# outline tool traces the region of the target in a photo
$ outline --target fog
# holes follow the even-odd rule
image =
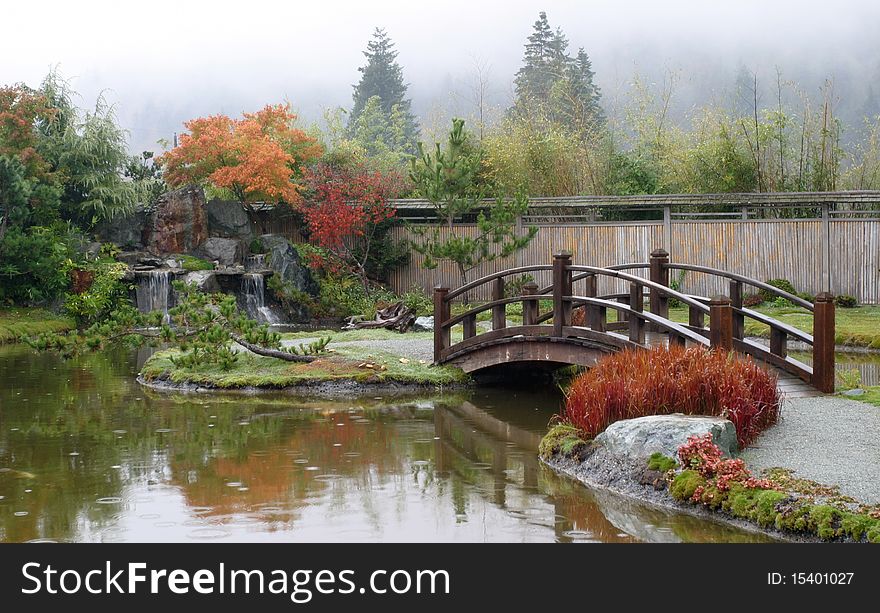
[[[349,106],[366,45],[375,26],[385,28],[396,45],[416,114],[429,138],[451,115],[472,113],[471,90],[477,65],[487,75],[490,105],[502,110],[511,100],[513,76],[521,62],[524,44],[539,11],[546,10],[551,26],[563,28],[574,50],[582,46],[590,55],[606,108],[614,116],[625,104],[634,74],[656,85],[676,74],[674,114],[681,121],[694,106],[728,100],[740,67],[757,74],[763,89],[775,84],[777,69],[813,96],[826,79],[833,79],[839,114],[848,124],[860,122],[871,85],[880,97],[880,44],[877,39],[880,1],[862,0],[828,2],[747,0],[726,3],[646,0],[513,2],[445,0],[441,2],[384,1],[376,2],[251,0],[247,2],[159,0],[144,2],[45,0],[39,3],[5,3],[0,15],[0,84],[24,82],[35,87],[52,66],[70,80],[84,107],[92,106],[100,93],[114,105],[121,124],[129,131],[132,151],[157,150],[156,140],[170,139],[190,117],[218,113],[237,114],[275,101],[290,100],[305,123],[320,122],[325,107]]]

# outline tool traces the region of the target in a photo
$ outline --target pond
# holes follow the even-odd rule
[[[306,400],[283,394],[255,396],[157,393],[140,387],[133,378],[147,354],[120,350],[66,361],[19,346],[0,347],[0,541],[331,541],[577,541],[761,541],[767,538],[713,522],[654,509],[602,492],[594,492],[545,468],[537,459],[536,446],[561,398],[555,392],[491,389],[423,398],[372,398],[346,401]]]

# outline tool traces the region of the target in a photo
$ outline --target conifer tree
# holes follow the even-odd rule
[[[585,50],[581,47],[573,58],[568,52],[569,41],[560,28],[552,31],[545,12],[541,12],[525,47],[523,66],[516,74],[515,81],[516,101],[510,114],[521,116],[537,116],[561,123],[575,130],[583,130],[604,122],[604,115],[600,105],[601,96],[599,88],[594,83],[594,74],[590,60]]]
[[[415,153],[418,134],[418,129],[415,118],[411,111],[411,101],[407,96],[407,85],[404,81],[402,69],[396,60],[398,53],[394,48],[394,44],[383,29],[377,28],[364,54],[367,59],[366,64],[358,69],[362,76],[358,84],[354,86],[353,105],[349,120],[349,131],[353,133],[358,129],[360,119],[365,110],[375,112],[376,108],[370,108],[371,98],[379,98],[379,109],[387,119],[388,124],[397,123],[402,125],[402,137],[395,143],[387,142],[383,143],[388,149],[402,146],[405,153]]]

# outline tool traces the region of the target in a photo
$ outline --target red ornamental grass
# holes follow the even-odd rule
[[[682,414],[720,416],[730,420],[735,425],[740,447],[748,445],[763,431],[777,421],[781,400],[775,375],[760,367],[749,358],[698,347],[687,348],[673,346],[654,348],[650,350],[626,350],[604,358],[592,368],[575,379],[568,392],[561,420],[576,427],[587,437],[594,437],[615,421],[651,415]]]

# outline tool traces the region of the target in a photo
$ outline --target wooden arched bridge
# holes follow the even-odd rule
[[[434,361],[438,364],[455,364],[470,373],[505,364],[528,363],[592,366],[602,355],[628,348],[643,348],[662,343],[693,344],[745,353],[799,378],[823,393],[834,391],[834,301],[831,293],[820,293],[813,303],[755,279],[705,266],[671,263],[665,250],[654,250],[648,262],[601,267],[573,264],[571,254],[565,252],[554,255],[552,264],[523,266],[496,272],[453,290],[438,286],[434,292]],[[813,312],[813,334],[809,334],[742,305],[746,286],[784,299]],[[670,271],[687,271],[715,276],[726,282],[730,293],[709,298],[685,294],[670,287]],[[491,289],[491,300],[452,317],[451,304],[487,284]],[[505,296],[505,279],[528,275],[547,277],[548,272],[553,282],[543,288],[532,282],[524,285],[519,296]],[[744,323],[747,318],[770,326],[769,345],[744,338]],[[788,340],[799,342],[812,352],[812,367],[788,355]],[[669,304],[673,299],[688,308],[688,323],[676,323],[669,318]],[[597,289],[601,278],[616,280],[617,287],[624,286],[629,291],[599,295]],[[514,303],[522,303],[522,325],[508,325],[507,308]],[[477,328],[478,315],[491,311],[491,329],[484,331]],[[451,331],[461,325],[461,340],[453,343]],[[609,321],[608,311],[617,312],[614,321]],[[576,309],[583,309],[583,315],[573,319]],[[542,313],[542,306],[552,302],[551,309]]]

